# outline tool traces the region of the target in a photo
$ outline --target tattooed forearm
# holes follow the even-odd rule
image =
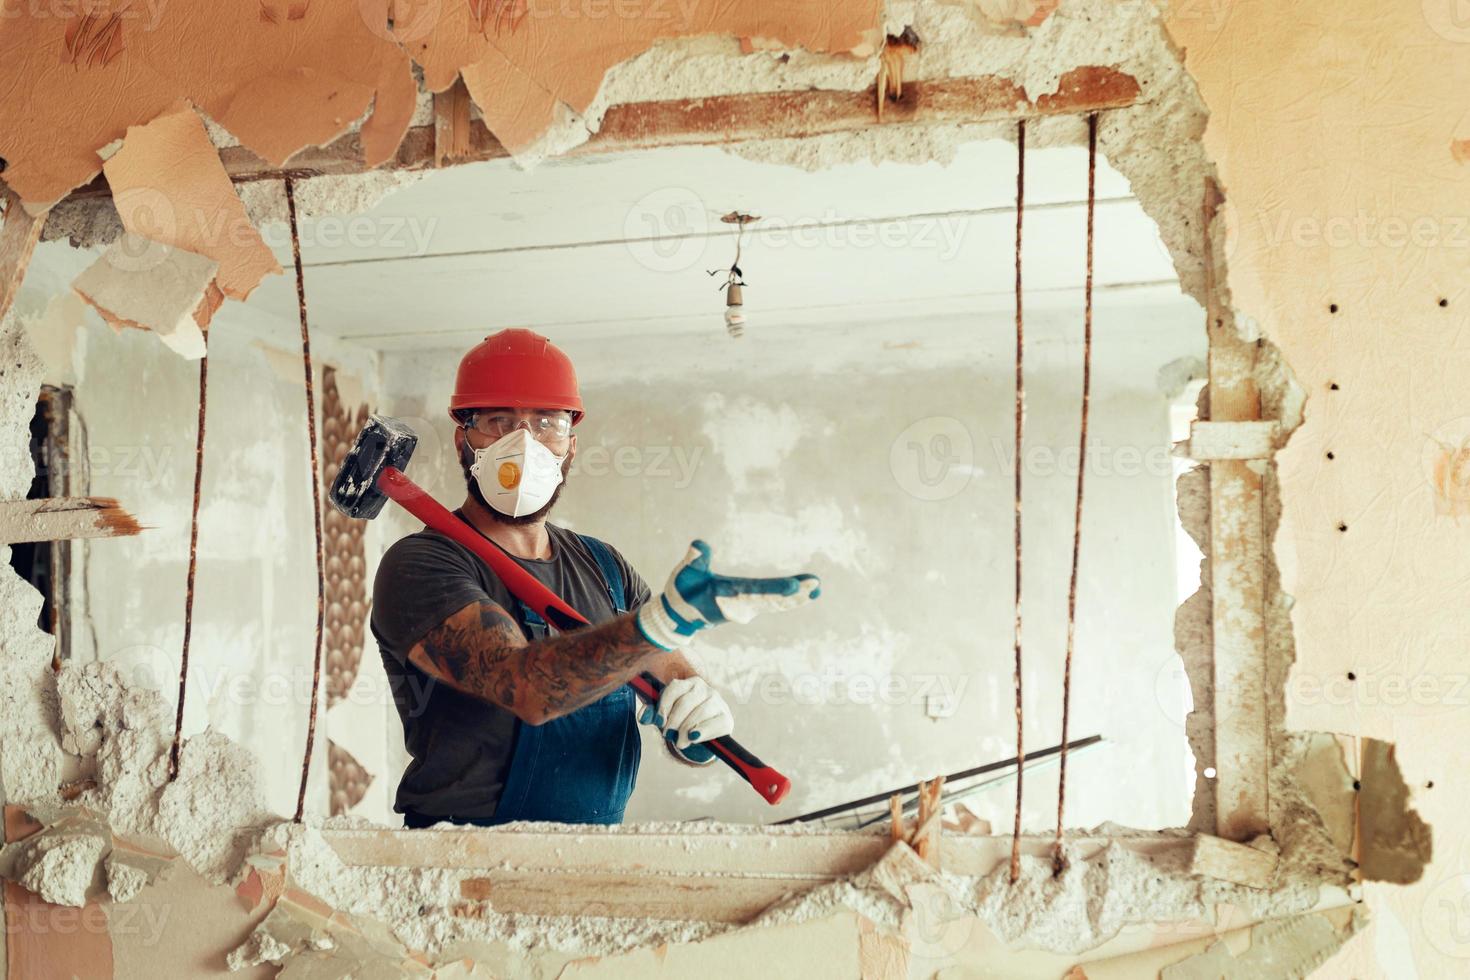
[[[641,637],[631,614],[597,626],[529,643],[504,607],[485,600],[465,607],[434,629],[410,653],[410,662],[462,692],[511,710],[520,718],[537,724],[566,714],[609,694],[644,669],[661,653]]]

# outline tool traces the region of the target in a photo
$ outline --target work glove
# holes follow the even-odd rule
[[[666,684],[656,705],[649,705],[644,708],[640,721],[658,727],[672,748],[687,761],[701,765],[711,762],[714,757],[712,750],[703,743],[733,733],[734,719],[726,700],[701,677],[672,680]]]
[[[720,575],[709,570],[711,547],[701,540],[694,540],[683,561],[674,569],[662,593],[639,608],[636,621],[644,638],[661,649],[671,651],[679,648],[695,633],[707,627],[728,622],[747,623],[760,613],[786,610],[809,603],[820,595],[820,579],[810,574],[765,578],[742,578]]]

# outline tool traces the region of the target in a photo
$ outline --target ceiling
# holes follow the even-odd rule
[[[550,161],[529,172],[503,160],[446,168],[394,192],[367,213],[304,220],[301,231],[311,329],[384,350],[462,347],[499,327],[527,324],[569,341],[617,333],[665,334],[708,329],[724,312],[717,275],[735,259],[735,229],[718,218],[734,209],[761,217],[746,229],[742,250],[746,309],[753,323],[782,324],[907,317],[1011,307],[1014,287],[1015,149],[1009,143],[993,141],[964,145],[950,165],[848,164],[817,172],[752,161],[714,148],[692,147]],[[1027,154],[1024,279],[1028,309],[1077,302],[1084,279],[1087,161],[1085,148],[1056,148]],[[1097,172],[1096,275],[1099,303],[1176,283],[1168,253],[1122,177],[1100,159]],[[248,302],[295,324],[296,302],[289,244],[283,227],[266,232],[288,274],[267,278]]]

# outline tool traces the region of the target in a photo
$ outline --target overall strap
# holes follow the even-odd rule
[[[578,537],[591,552],[603,576],[605,588],[616,613],[621,614],[626,611],[625,591],[623,575],[609,546],[593,536],[578,533]]]

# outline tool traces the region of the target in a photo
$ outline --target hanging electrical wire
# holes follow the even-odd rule
[[[1025,158],[1025,119],[1018,122],[1017,137],[1016,224],[1015,235],[1015,324],[1016,330],[1014,490],[1014,534],[1015,556],[1014,574],[1015,624],[1014,644],[1015,652],[1014,679],[1016,727],[1016,798],[1009,880],[1013,883],[1019,879],[1024,766],[1022,656],[1022,470],[1025,402],[1024,377],[1024,336],[1022,258]]]
[[[1075,636],[1081,530],[1082,524],[1090,399],[1093,315],[1094,245],[1098,115],[1094,112],[1088,116],[1088,173],[1083,362],[1078,464],[1069,591],[1065,658],[1063,676],[1061,747],[1059,758],[1058,804],[1054,859],[1054,870],[1059,874],[1065,865],[1062,849],[1067,770],[1067,739],[1070,716],[1071,673]]]
[[[303,821],[306,793],[313,750],[321,675],[325,597],[325,579],[320,476],[314,393],[314,375],[311,356],[306,302],[293,179],[288,176],[284,182],[292,246],[301,333],[312,488],[312,506],[315,523],[315,562],[317,577],[317,608],[312,681],[307,734],[298,798],[294,821],[299,823]]]
[[[709,275],[714,276],[724,274],[727,278],[719,287],[726,295],[725,323],[730,337],[737,339],[743,336],[746,317],[743,307],[743,287],[746,285],[740,265],[744,228],[747,224],[759,220],[759,217],[737,211],[733,211],[721,217],[721,222],[737,224],[737,233],[735,258],[728,270],[710,270]]]
[[[185,602],[184,625],[174,733],[170,750],[168,769],[168,781],[173,782],[178,776],[188,675],[197,564],[197,548],[206,426],[206,415],[208,372],[207,334],[206,335],[206,353],[200,358],[196,451]]]

